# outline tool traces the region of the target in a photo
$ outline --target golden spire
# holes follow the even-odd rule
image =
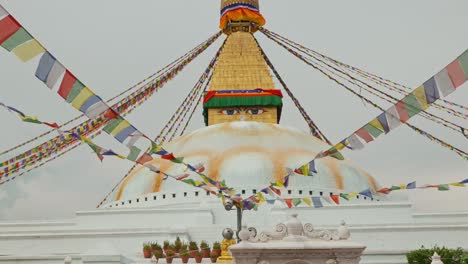
[[[282,96],[280,91],[276,90],[270,71],[254,38],[252,23],[262,26],[265,21],[259,10],[259,0],[221,0],[221,27],[228,36],[215,68],[204,102],[204,110],[205,124],[210,125],[234,121],[253,121],[269,123],[278,123],[282,107]]]

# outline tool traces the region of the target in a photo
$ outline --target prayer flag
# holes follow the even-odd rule
[[[372,193],[373,192],[369,189],[362,191],[358,194],[360,194],[370,198],[373,198]]]
[[[415,189],[416,187],[416,182],[414,181],[415,182],[408,183],[406,187],[406,189]]]
[[[127,159],[132,161],[136,162],[136,161],[138,157],[141,152],[141,151],[142,150],[137,147],[134,146],[130,148],[130,152],[128,156],[127,155]]]
[[[355,197],[360,193],[356,192],[353,192],[348,194],[348,198],[350,198],[350,199]]]
[[[46,82],[49,74],[51,71],[56,61],[56,60],[47,50],[41,57],[39,64],[36,70],[35,76],[40,80],[43,82]]]
[[[290,175],[287,175],[284,180],[283,186],[287,188],[289,185],[289,179]]]
[[[134,127],[130,125],[122,130],[117,134],[116,133],[115,137],[118,141],[122,143],[132,134],[137,131]]]
[[[371,142],[372,140],[373,142],[373,138],[372,137],[367,130],[366,127],[362,127],[364,128],[361,128],[355,132],[355,133],[367,143]]]
[[[304,198],[302,199],[304,202],[305,203],[310,207],[312,204],[312,202],[310,198]]]
[[[389,194],[391,191],[391,189],[387,188],[383,188],[377,191],[378,193]]]
[[[161,158],[167,160],[172,160],[176,159],[174,155],[172,154],[174,153],[168,153],[170,154],[162,155]]]
[[[288,208],[292,208],[293,204],[292,203],[292,199],[284,199],[284,201],[286,204]]]
[[[360,129],[365,129],[365,131],[366,131],[372,136],[368,142],[370,142],[375,138],[376,138],[385,132],[382,130],[381,130],[370,123],[368,123],[362,128]],[[376,122],[380,124],[378,120],[376,119],[374,119]]]
[[[312,202],[314,206],[314,208],[322,208],[323,206],[322,201],[321,203],[321,198],[319,197],[312,197]]]
[[[77,80],[75,76],[70,72],[67,70],[66,70],[59,89],[58,92],[58,93],[63,99],[67,99],[67,98],[71,91],[74,85]]]
[[[80,111],[85,112],[83,113],[91,119],[94,119],[101,114],[110,109],[107,105],[101,98],[96,95],[95,96],[100,99],[99,100],[99,101],[90,106],[89,108],[85,109],[86,106],[87,108],[86,102],[85,104]],[[88,100],[94,100],[93,97]]]
[[[466,179],[460,182],[462,184],[468,184],[468,179]]]
[[[396,103],[395,107],[398,113],[399,118],[402,123],[406,123],[409,119],[410,117],[407,110],[405,103],[403,100],[401,100]]]
[[[85,86],[73,100],[71,103],[74,108],[78,110],[80,110],[84,103],[94,95],[94,93],[88,88],[86,87]]]
[[[461,55],[460,55],[458,59],[461,67],[462,68],[464,73],[465,73],[465,77],[467,77],[468,79],[468,50],[467,50]]]
[[[434,76],[436,83],[437,86],[439,90],[443,97],[444,97],[450,94],[454,91],[455,91],[455,88],[448,74],[447,69],[444,69],[442,70]]]
[[[387,121],[388,121],[389,129],[390,131],[396,128],[401,125],[400,118],[397,110],[395,106],[395,105],[391,107],[385,112]]]
[[[408,119],[416,115],[422,111],[422,108],[418,100],[414,94],[412,92],[402,99],[406,108],[407,113],[409,117]],[[406,119],[405,123],[407,121]]]
[[[13,49],[12,51],[21,61],[26,62],[32,59],[45,51],[45,49],[37,40],[33,39]]]
[[[428,101],[426,97],[425,89],[423,85],[421,85],[421,86],[417,88],[412,92],[419,102],[420,106],[421,104],[421,109],[424,110],[428,108],[429,106]]]
[[[8,15],[0,20],[0,44],[2,44],[15,33],[21,28],[20,24],[10,15]],[[2,10],[2,12],[7,12],[3,10]]]
[[[377,118],[377,119],[383,128],[385,133],[388,133],[390,130],[387,119],[386,114],[385,112],[381,113]]]
[[[46,85],[51,89],[53,89],[60,77],[62,77],[64,74],[66,70],[64,66],[57,60],[56,60],[49,73],[46,81]]]
[[[332,200],[333,200],[335,204],[340,204],[340,195],[331,194],[330,196]]]
[[[145,153],[144,152],[142,156],[136,160],[136,164],[137,163],[141,165],[143,165],[148,162],[154,159],[149,155],[150,154]]]
[[[458,59],[456,59],[446,67],[449,76],[455,88],[457,88],[467,81],[467,77],[461,67],[460,62]]]
[[[349,200],[349,198],[348,194],[340,193],[340,197],[346,200]]]
[[[364,148],[364,144],[360,141],[358,136],[355,133],[348,138],[349,146],[352,149],[360,149]]]
[[[300,203],[301,205],[301,201],[302,202],[300,198],[294,198],[293,200],[293,204],[296,208]]]
[[[272,205],[277,201],[273,199],[269,199],[268,201],[267,199],[267,203],[271,205]]]
[[[22,119],[22,121],[32,123],[38,124],[42,124],[41,120],[40,122],[36,117],[27,116],[21,117]]]
[[[442,184],[438,186],[438,190],[441,191],[446,191],[450,190],[450,188],[448,184]]]
[[[23,28],[21,28],[17,31],[10,37],[4,42],[0,45],[5,49],[10,52],[15,48],[24,43],[33,39],[33,37]]]
[[[70,92],[67,97],[66,100],[68,103],[72,103],[74,100],[80,93],[85,87],[85,86],[81,81],[77,80],[76,81],[73,85],[70,91]]]
[[[428,104],[431,104],[440,98],[440,96],[439,91],[438,91],[436,82],[434,77],[432,77],[423,84],[427,101]]]

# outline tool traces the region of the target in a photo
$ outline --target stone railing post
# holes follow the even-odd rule
[[[434,252],[434,255],[432,256],[432,260],[431,264],[444,264],[441,260],[440,256],[436,253],[438,252]]]

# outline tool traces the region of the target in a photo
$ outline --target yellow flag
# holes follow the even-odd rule
[[[422,110],[424,110],[428,108],[429,106],[427,102],[426,94],[425,93],[424,87],[422,84],[420,87],[416,88],[413,92],[413,93],[417,99],[421,106]]]
[[[30,60],[40,54],[44,52],[45,52],[45,48],[36,40],[34,39],[21,45],[12,50],[12,51],[21,61],[26,62]]]
[[[303,198],[304,203],[305,203],[309,206],[311,206],[312,202],[311,204],[311,199],[309,198]]]
[[[375,119],[374,119],[370,122],[369,123],[369,124],[378,129],[382,131],[384,131],[384,129],[380,122],[376,117]]]
[[[350,198],[353,198],[359,194],[359,192],[353,192],[349,194],[348,197],[348,198],[352,199]]]
[[[94,94],[89,88],[85,87],[86,88],[83,88],[76,98],[72,101],[72,105],[75,109],[80,110],[80,109],[83,105],[90,97],[94,95]]]
[[[459,183],[452,183],[449,185],[453,186],[460,187],[465,187],[465,184]]]
[[[257,197],[259,200],[259,204],[266,202],[266,199],[265,198],[261,192],[259,192],[258,194],[257,192]]]

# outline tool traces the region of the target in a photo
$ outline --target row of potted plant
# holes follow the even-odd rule
[[[219,242],[213,242],[213,248],[211,249],[206,241],[202,241],[199,248],[197,243],[193,241],[189,241],[188,243],[181,241],[178,236],[173,244],[168,241],[164,241],[162,246],[156,242],[148,242],[143,245],[143,254],[145,258],[150,258],[154,256],[158,259],[162,258],[166,258],[166,263],[172,263],[173,258],[177,258],[180,257],[183,263],[187,263],[190,258],[194,258],[197,263],[201,263],[203,258],[210,258],[213,264],[217,261],[217,259],[221,254],[221,246]]]

